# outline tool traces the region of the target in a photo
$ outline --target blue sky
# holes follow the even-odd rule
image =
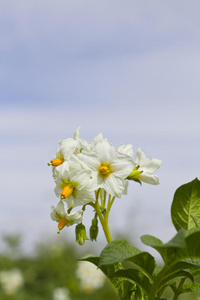
[[[135,153],[140,146],[148,157],[161,159],[163,163],[157,173],[161,183],[158,187],[145,184],[141,187],[134,184],[130,185],[128,197],[117,200],[111,214],[112,232],[120,231],[122,235],[133,229],[134,236],[128,238],[141,247],[139,236],[146,233],[153,234],[167,242],[175,232],[170,220],[170,207],[174,192],[177,187],[199,176],[200,130],[200,84],[200,22],[199,15],[200,3],[196,1],[128,1],[24,1],[7,1],[0,2],[0,121],[1,148],[2,166],[0,175],[1,183],[1,195],[0,228],[1,233],[24,232],[26,248],[31,248],[33,243],[44,236],[55,236],[56,224],[49,217],[50,206],[57,201],[53,191],[54,186],[50,169],[45,165],[53,156],[57,147],[57,141],[72,136],[77,127],[81,126],[81,137],[90,141],[101,131],[116,147],[123,143],[132,143]],[[69,239],[73,240],[73,228],[63,235],[69,235]],[[104,243],[102,234],[99,239]],[[90,225],[86,217],[85,223]]]

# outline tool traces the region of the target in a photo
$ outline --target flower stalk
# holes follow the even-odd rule
[[[96,193],[96,199],[95,204],[92,204],[98,216],[104,232],[106,239],[108,243],[112,241],[112,239],[109,228],[108,219],[111,206],[109,206],[109,201],[108,202],[108,206],[106,210],[105,205],[105,196],[103,199],[102,195],[102,191],[100,188]],[[101,207],[99,204],[99,194],[100,195]],[[109,194],[109,200],[110,198],[111,197]]]

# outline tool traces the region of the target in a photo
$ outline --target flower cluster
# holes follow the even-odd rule
[[[98,233],[97,220],[97,216],[102,221],[102,217],[107,218],[110,209],[116,197],[120,198],[122,195],[127,193],[128,181],[131,180],[141,183],[141,181],[153,184],[159,184],[158,177],[152,173],[159,168],[161,161],[156,159],[148,159],[140,148],[137,152],[134,160],[133,155],[133,149],[132,145],[123,145],[116,149],[107,139],[103,138],[102,133],[95,137],[93,141],[88,143],[84,140],[79,138],[79,128],[74,132],[74,137],[63,140],[59,142],[59,147],[55,156],[48,165],[52,165],[53,176],[56,186],[54,192],[60,199],[57,205],[51,207],[51,218],[58,223],[59,232],[63,227],[82,223],[82,218],[86,205],[91,205],[96,211],[92,224],[92,233],[96,241],[96,236],[95,229]],[[81,231],[76,233],[81,239],[81,244],[84,243],[83,238],[87,240],[84,225],[78,227]],[[72,208],[82,206],[82,209],[72,213]],[[107,194],[109,196],[107,209],[105,206]],[[100,196],[101,205],[96,204]],[[64,205],[65,202],[68,208]],[[79,243],[79,238],[76,239]]]

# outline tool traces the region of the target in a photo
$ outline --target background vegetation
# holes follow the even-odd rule
[[[69,245],[66,241],[55,243],[50,242],[45,244],[41,243],[35,247],[34,256],[28,256],[23,254],[20,247],[21,241],[20,236],[4,236],[3,241],[5,245],[5,251],[0,252],[0,299],[5,300],[75,300],[111,300],[109,299],[116,300],[118,299],[107,280],[102,280],[102,276],[99,280],[95,287],[93,284],[96,279],[93,277],[90,288],[84,286],[77,267],[77,259],[81,256],[75,252],[73,245]],[[180,298],[180,300],[187,299],[194,300],[199,298],[189,294]],[[4,278],[6,274],[14,274],[6,286]],[[86,268],[84,276],[86,279],[90,274],[90,263],[88,263],[88,271]],[[170,299],[172,298],[169,290],[165,298]]]

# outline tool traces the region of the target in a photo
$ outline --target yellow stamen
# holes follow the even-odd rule
[[[101,166],[99,170],[100,173],[104,175],[106,175],[110,174],[110,170],[109,169],[107,166]]]
[[[73,187],[72,189],[71,185],[66,185],[63,189],[63,190],[60,196],[61,199],[69,197],[72,193],[73,191]]]
[[[61,165],[63,162],[63,160],[59,158],[58,158],[51,160],[51,162],[47,164],[49,165],[56,166],[57,166]]]
[[[58,227],[60,231],[61,230],[62,230],[68,222],[68,220],[62,217],[59,219]]]

